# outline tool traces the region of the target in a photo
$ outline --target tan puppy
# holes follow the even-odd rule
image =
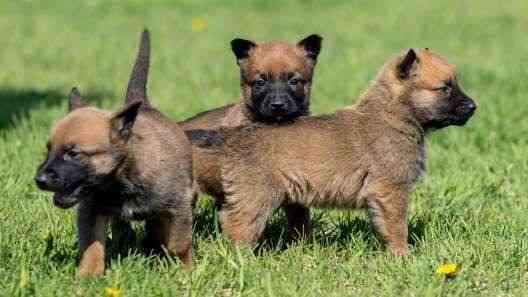
[[[425,171],[425,150],[424,143],[427,132],[451,125],[463,125],[472,115],[476,108],[474,101],[464,94],[459,85],[455,68],[441,57],[427,50],[411,50],[404,55],[396,58],[383,68],[374,82],[362,96],[358,104],[324,116],[299,118],[294,124],[274,127],[260,125],[221,130],[219,134],[210,132],[201,150],[204,156],[218,154],[223,158],[221,167],[222,189],[226,194],[219,215],[222,229],[237,243],[246,242],[253,243],[259,238],[272,211],[283,204],[296,203],[309,207],[336,208],[368,208],[375,227],[393,254],[404,255],[408,254],[406,214],[409,194],[413,185]]]
[[[260,123],[287,125],[299,117],[309,114],[310,95],[314,69],[321,46],[322,38],[317,35],[311,35],[295,44],[280,42],[274,42],[258,44],[248,40],[240,39],[235,39],[230,43],[240,68],[242,96],[242,102],[201,113],[180,123],[192,142],[201,143],[203,136],[202,129],[214,129],[222,127],[234,127],[255,122]],[[220,178],[212,169],[217,165],[218,160],[200,155],[194,155],[195,177],[201,191],[215,197],[217,201],[223,200],[223,193],[219,188]],[[290,228],[290,235],[294,237],[310,231],[309,209],[293,203],[284,205]]]
[[[181,129],[149,104],[146,92],[150,48],[148,31],[144,31],[138,56],[127,90],[125,107],[116,113],[86,106],[77,90],[73,88],[70,98],[68,115],[58,122],[52,130],[49,140],[47,158],[39,168],[36,177],[36,183],[41,189],[54,192],[54,204],[61,208],[70,208],[78,203],[78,228],[80,260],[78,274],[82,276],[103,274],[105,266],[105,251],[106,227],[111,218],[122,220],[147,220],[147,237],[173,255],[177,255],[184,264],[188,264],[191,258],[193,181],[192,176],[192,153],[190,143]]]

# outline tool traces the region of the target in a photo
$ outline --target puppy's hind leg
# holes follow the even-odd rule
[[[79,255],[78,276],[98,276],[104,274],[105,266],[105,251],[106,229],[109,217],[94,213],[91,207],[80,205],[78,212],[78,219],[77,223],[78,227],[79,247]]]
[[[246,191],[242,189],[232,194],[225,197],[225,202],[221,207],[219,211],[219,218],[222,231],[232,239],[235,245],[247,244],[254,246],[257,241],[261,236],[265,228],[267,220],[274,209],[279,206],[281,201],[266,192]]]

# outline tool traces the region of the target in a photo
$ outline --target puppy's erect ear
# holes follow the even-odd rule
[[[120,111],[113,115],[111,119],[111,139],[119,139],[125,141],[129,139],[132,134],[132,129],[137,118],[140,108],[144,102],[140,101],[135,101],[125,106],[125,107]]]
[[[238,38],[231,40],[231,46],[232,50],[236,57],[238,65],[239,63],[240,65],[241,60],[246,59],[250,56],[249,55],[250,50],[257,46],[255,43],[249,40],[242,39]]]
[[[79,91],[75,86],[71,91],[69,97],[68,112],[70,112],[74,110],[79,108],[86,107],[87,105],[84,101]]]
[[[315,61],[316,61],[321,49],[322,41],[324,39],[320,36],[316,34],[312,34],[298,42],[297,45],[302,48],[306,51],[306,57],[307,57]]]
[[[397,66],[397,73],[399,78],[401,79],[405,79],[409,78],[414,66],[419,62],[419,61],[415,52],[413,49],[409,49],[406,55],[405,56]]]

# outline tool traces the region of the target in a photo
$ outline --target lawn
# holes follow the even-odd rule
[[[345,1],[219,1],[165,0],[145,1],[1,1],[0,6],[0,62],[0,197],[0,296],[104,296],[105,287],[117,288],[126,296],[526,296],[528,288],[528,123],[525,116],[528,111],[528,1]],[[151,30],[153,52],[149,88],[151,102],[176,121],[239,99],[238,69],[228,43],[237,36],[261,41],[276,39],[296,41],[313,32],[325,37],[315,76],[311,106],[314,113],[326,113],[353,103],[379,69],[392,56],[410,47],[429,47],[457,65],[464,90],[479,103],[478,112],[465,127],[451,127],[435,133],[427,140],[428,172],[411,196],[409,214],[411,257],[397,260],[384,251],[363,212],[322,210],[314,212],[315,233],[311,240],[285,245],[284,240],[285,223],[282,213],[277,213],[266,232],[267,244],[257,252],[235,249],[217,230],[210,201],[202,198],[197,206],[194,247],[196,263],[191,271],[182,270],[178,263],[144,255],[139,248],[128,252],[113,246],[110,250],[109,267],[103,278],[75,279],[76,239],[75,212],[53,208],[50,194],[39,191],[32,180],[37,166],[43,160],[47,136],[53,123],[65,114],[67,92],[76,85],[94,105],[115,110],[120,106],[137,47],[139,33],[145,26]],[[435,274],[436,267],[445,263],[457,263],[461,268],[456,277],[448,281]]]

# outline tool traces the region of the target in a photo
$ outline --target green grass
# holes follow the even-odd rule
[[[0,182],[0,296],[102,296],[105,287],[118,285],[126,296],[524,296],[528,288],[528,140],[527,101],[528,1],[346,1],[213,1],[204,4],[189,0],[123,1],[29,1],[1,1],[0,6],[0,62]],[[325,39],[316,73],[312,105],[315,113],[329,112],[354,102],[360,92],[389,57],[409,47],[429,47],[447,57],[458,66],[464,88],[479,104],[479,111],[464,128],[452,127],[435,133],[428,141],[428,174],[412,194],[409,220],[413,255],[404,260],[393,258],[383,251],[364,214],[359,212],[315,211],[315,238],[285,248],[281,235],[285,228],[282,213],[275,216],[266,234],[270,242],[259,254],[235,249],[215,231],[214,214],[207,200],[201,201],[198,208],[194,246],[196,265],[191,272],[184,272],[177,263],[144,256],[141,252],[133,251],[126,257],[112,249],[107,275],[98,279],[75,279],[76,238],[73,212],[53,208],[49,194],[37,190],[33,182],[33,175],[44,154],[46,138],[53,123],[65,114],[66,94],[76,84],[96,106],[117,109],[120,105],[137,46],[139,33],[145,25],[151,29],[153,53],[149,90],[153,103],[173,119],[183,119],[201,111],[235,101],[239,95],[238,70],[228,44],[233,37],[244,37],[262,41],[274,39],[298,40],[311,33],[320,33]],[[463,267],[455,279],[445,282],[435,275],[436,266],[446,262],[460,263]],[[204,18],[208,26],[201,32],[191,31],[191,19]]]

